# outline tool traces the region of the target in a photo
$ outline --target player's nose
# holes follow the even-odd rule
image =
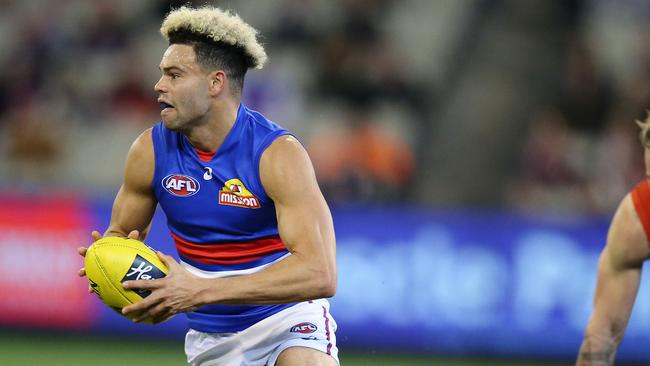
[[[154,86],[154,90],[158,93],[162,93],[166,92],[166,87],[164,84],[164,83],[162,76]]]

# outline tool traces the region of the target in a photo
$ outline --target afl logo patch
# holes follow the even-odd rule
[[[297,324],[290,328],[290,332],[296,333],[307,334],[314,333],[318,328],[314,324],[307,322],[302,322],[304,323]]]
[[[195,179],[191,177],[185,175],[175,174],[171,174],[162,179],[162,186],[171,194],[175,196],[183,197],[187,197],[191,196],[195,194],[199,191],[200,187],[199,182]]]

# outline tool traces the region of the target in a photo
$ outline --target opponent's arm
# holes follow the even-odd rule
[[[202,305],[218,303],[225,304],[267,304],[295,302],[333,296],[336,289],[335,238],[331,214],[317,184],[312,165],[306,152],[300,143],[293,137],[281,137],[272,143],[263,154],[260,163],[260,175],[263,186],[275,204],[280,236],[292,255],[254,274],[226,278],[206,279],[193,276],[170,257],[159,253],[160,258],[171,268],[166,278],[153,281],[129,281],[124,283],[125,288],[142,288],[154,290],[152,294],[138,303],[124,308],[123,313],[143,311],[136,322],[147,318],[164,319],[179,312],[191,311]]]
[[[618,346],[622,339],[634,304],[640,280],[642,264],[649,254],[648,243],[641,223],[636,213],[631,196],[628,194],[620,204],[610,226],[606,245],[599,259],[597,286],[593,309],[579,353],[576,366],[606,366],[613,365]]]

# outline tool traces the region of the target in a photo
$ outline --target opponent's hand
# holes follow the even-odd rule
[[[138,314],[132,321],[141,322],[150,318],[153,323],[159,323],[168,319],[181,312],[190,312],[198,308],[200,305],[197,300],[197,293],[201,290],[202,280],[190,273],[171,257],[158,251],[157,254],[161,261],[168,267],[169,271],[166,277],[152,280],[145,280],[127,281],[123,282],[124,289],[147,289],[152,291],[150,295],[134,304],[123,308],[121,313],[125,315],[131,313]]]
[[[91,236],[93,240],[93,243],[102,238],[101,232],[95,230],[91,232]],[[128,234],[128,238],[135,239],[139,239],[139,235],[140,235],[138,230],[133,230]],[[85,258],[86,252],[87,254],[88,247],[78,247],[77,250],[78,254]],[[79,277],[83,277],[86,275],[85,271],[85,267],[81,267],[77,273]],[[93,292],[90,286],[88,288],[88,292],[91,293]]]

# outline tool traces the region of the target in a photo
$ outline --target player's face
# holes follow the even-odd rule
[[[173,130],[182,130],[188,128],[194,123],[199,123],[209,110],[211,99],[209,93],[211,81],[207,73],[203,72],[195,58],[195,53],[191,45],[173,44],[168,47],[163,56],[159,67],[162,73],[161,77],[154,87],[159,96],[158,100],[161,106],[161,117],[166,127]]]

